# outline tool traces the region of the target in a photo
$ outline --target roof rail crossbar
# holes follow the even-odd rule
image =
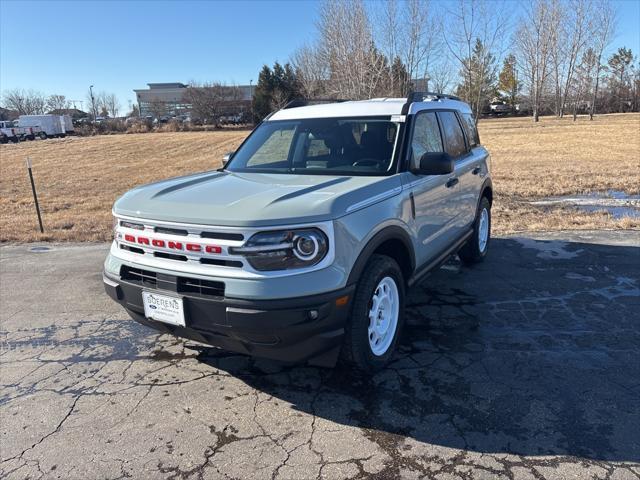
[[[412,102],[424,101],[425,98],[443,99],[458,100],[462,100],[458,97],[453,95],[436,92],[413,92],[407,97],[407,101]]]
[[[416,102],[421,102],[428,98],[428,99],[437,100],[445,99],[461,101],[459,97],[453,95],[436,92],[413,92],[408,95],[405,103],[402,110],[402,114],[408,113],[409,107],[411,103]]]
[[[288,102],[282,109],[287,109],[305,106],[326,103],[340,103],[349,101],[345,99],[329,98],[313,98],[309,99],[301,98],[297,98]]]

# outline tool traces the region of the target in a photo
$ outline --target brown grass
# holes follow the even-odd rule
[[[494,215],[494,231],[500,233],[568,229],[619,229],[640,228],[640,220],[631,218],[615,219],[605,213],[584,213],[570,207],[534,207],[528,203],[532,200],[553,196],[617,190],[636,195],[640,193],[640,114],[598,115],[592,123],[585,117],[579,117],[575,123],[569,118],[544,117],[537,126],[528,118],[509,118],[480,121],[481,140],[492,153],[493,178],[496,195]]]
[[[224,153],[235,149],[248,132],[235,131],[158,133],[102,136],[28,142],[0,146],[0,242],[16,242],[46,240],[105,241],[111,236],[111,205],[119,195],[136,185],[174,176],[217,168]],[[570,119],[558,120],[544,117],[538,126],[523,118],[487,120],[480,122],[481,139],[492,153],[495,194],[494,232],[499,233],[527,230],[640,228],[640,221],[631,219],[616,220],[603,213],[585,214],[569,208],[532,207],[527,201],[553,195],[573,194],[612,189],[640,194],[640,114],[598,116],[593,123],[581,118],[575,125]],[[27,157],[31,158],[44,220],[45,234],[39,234],[25,163]]]

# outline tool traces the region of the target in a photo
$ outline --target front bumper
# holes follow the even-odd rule
[[[333,292],[305,297],[273,300],[248,300],[220,297],[206,298],[200,295],[178,294],[184,301],[186,327],[172,325],[145,318],[141,291],[149,290],[176,296],[171,276],[163,276],[162,288],[149,288],[125,281],[105,272],[103,278],[105,289],[108,295],[126,309],[135,321],[163,332],[190,339],[234,352],[282,361],[299,363],[304,362],[320,366],[334,366],[340,351],[354,286],[350,286]]]

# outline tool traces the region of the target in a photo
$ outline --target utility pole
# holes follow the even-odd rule
[[[96,116],[95,99],[93,93],[93,85],[90,85],[90,97],[92,105],[93,122],[95,122],[96,118],[97,114]]]
[[[253,104],[253,89],[252,84],[253,80],[251,78],[250,81],[250,109],[251,115],[250,120],[253,124],[254,121]]]

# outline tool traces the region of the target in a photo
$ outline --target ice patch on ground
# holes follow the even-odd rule
[[[577,257],[583,250],[582,248],[574,251],[568,251],[566,248],[569,242],[554,240],[538,240],[526,238],[513,238],[525,248],[538,250],[539,252],[536,256],[542,259],[569,259]]]
[[[595,192],[584,195],[570,195],[550,198],[529,202],[533,205],[542,206],[549,206],[560,205],[573,206],[582,211],[591,212],[605,212],[610,214],[616,219],[627,217],[636,218],[640,218],[640,195],[631,195],[621,191],[611,190],[605,192]]]

